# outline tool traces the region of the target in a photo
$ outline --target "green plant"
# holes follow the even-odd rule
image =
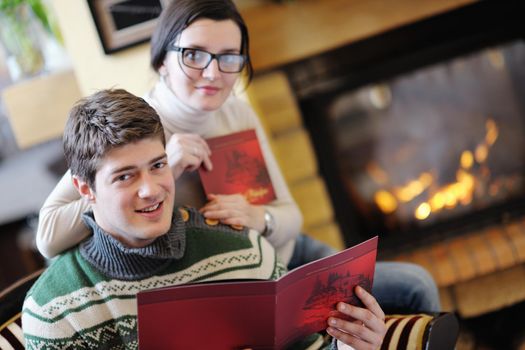
[[[16,16],[16,11],[17,7],[23,4],[27,4],[29,6],[36,17],[40,22],[45,30],[55,37],[62,44],[62,37],[58,28],[50,19],[47,8],[44,3],[40,0],[0,0],[0,12],[7,16]]]
[[[47,10],[42,0],[0,0],[0,38],[2,46],[7,54],[11,74],[14,79],[36,75],[45,67],[45,60],[42,49],[40,37],[38,33],[42,31],[39,27],[54,36],[60,41],[61,38],[53,28],[49,19]]]
[[[7,15],[13,14],[17,6],[25,3],[30,6],[33,12],[39,20],[45,29],[52,33],[53,31],[51,27],[50,22],[48,18],[47,11],[41,0],[0,0],[0,11]]]

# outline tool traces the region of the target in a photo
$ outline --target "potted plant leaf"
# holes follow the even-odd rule
[[[37,74],[44,68],[44,57],[41,44],[43,39],[43,35],[46,31],[61,41],[60,35],[56,27],[52,26],[51,22],[48,15],[48,11],[42,0],[0,0],[0,39],[6,54],[7,65],[11,72],[11,75],[27,77]],[[13,70],[18,72],[12,73]]]

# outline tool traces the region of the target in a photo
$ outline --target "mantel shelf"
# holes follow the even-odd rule
[[[338,47],[441,13],[475,2],[475,0],[435,0],[429,1],[409,0],[297,0],[279,4],[270,2],[266,2],[242,8],[241,11],[250,31],[252,64],[258,73],[267,70]]]

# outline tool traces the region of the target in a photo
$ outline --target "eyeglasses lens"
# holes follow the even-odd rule
[[[209,64],[213,58],[212,54],[205,51],[188,49],[185,49],[182,54],[182,60],[185,65],[191,68],[198,69],[205,69]],[[217,59],[220,71],[227,73],[236,73],[241,71],[244,66],[245,61],[244,56],[236,54],[220,54],[215,56]]]

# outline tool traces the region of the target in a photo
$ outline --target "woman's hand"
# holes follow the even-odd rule
[[[337,310],[342,313],[349,316],[355,320],[348,321],[333,317],[329,317],[327,332],[335,338],[357,350],[368,349],[377,350],[381,345],[386,332],[385,315],[375,298],[358,285],[354,290],[365,306],[365,308],[356,307],[342,302],[337,304]]]
[[[207,196],[209,201],[200,211],[206,218],[214,219],[218,219],[221,223],[231,225],[242,225],[258,231],[259,232],[263,232],[265,228],[264,213],[264,207],[250,204],[243,195],[239,194],[227,195],[218,195],[211,194]]]
[[[166,144],[166,150],[168,157],[168,162],[173,172],[175,179],[178,179],[184,171],[192,171],[197,169],[202,165],[208,170],[212,170],[212,163],[210,159],[211,151],[208,145],[204,139],[198,135],[194,134],[173,134]]]

